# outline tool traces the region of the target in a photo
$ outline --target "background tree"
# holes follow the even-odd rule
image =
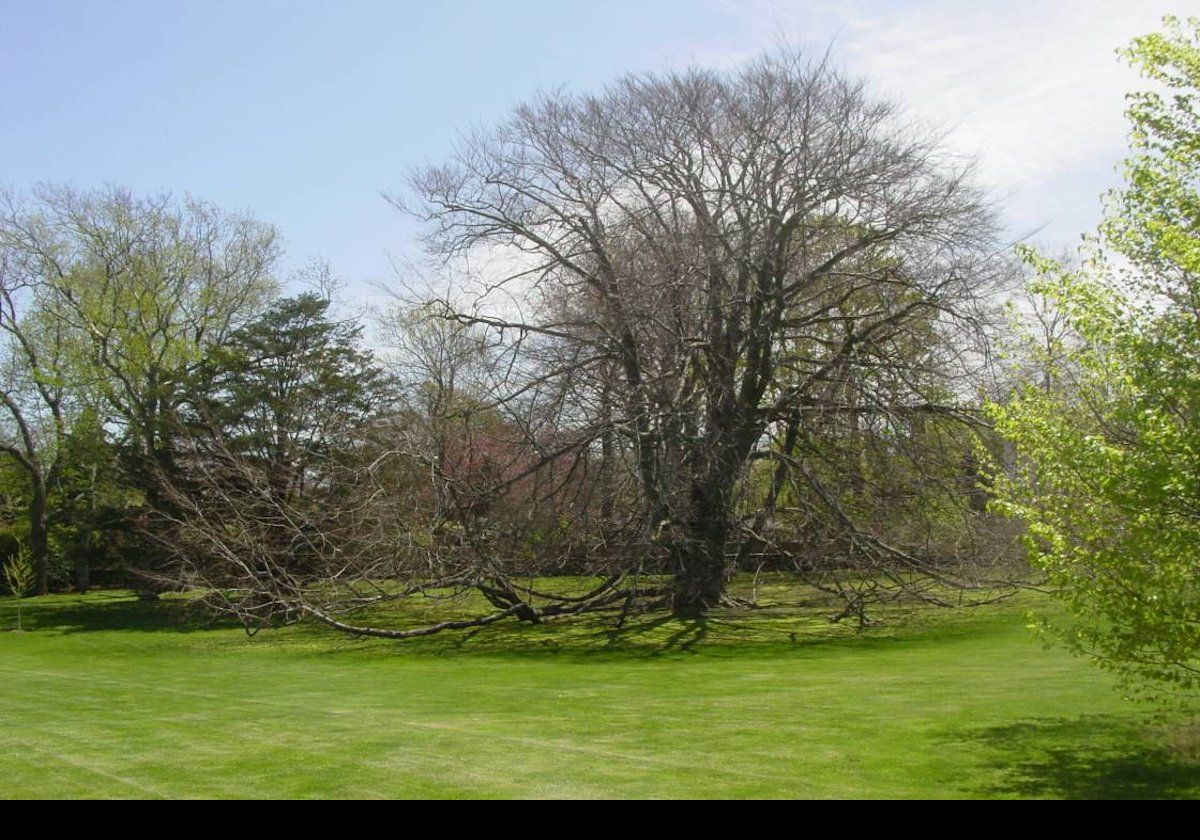
[[[0,448],[25,475],[27,482],[27,509],[29,560],[33,569],[33,584],[37,595],[48,592],[50,572],[50,498],[59,477],[71,424],[69,384],[72,374],[66,327],[50,315],[46,291],[40,284],[37,260],[18,246],[12,229],[0,226],[0,333],[4,338],[0,399],[7,415],[0,438]]]
[[[348,562],[359,544],[371,544],[380,525],[368,516],[370,491],[359,474],[379,452],[369,448],[377,421],[389,417],[396,397],[394,383],[362,345],[362,328],[356,321],[331,318],[329,298],[310,293],[280,300],[213,350],[188,378],[172,435],[177,447],[171,468],[155,471],[156,492],[167,503],[156,509],[155,534],[173,561],[161,576],[166,583],[196,587],[220,608],[236,613],[251,627],[271,616],[300,614],[298,595],[310,584],[336,599],[336,581],[343,576],[381,574]]]
[[[199,364],[189,381],[188,404],[196,423],[209,425],[235,453],[247,456],[267,474],[271,493],[286,497],[302,497],[315,479],[320,464],[354,442],[369,419],[384,410],[391,398],[391,383],[371,353],[361,348],[362,327],[353,321],[336,321],[329,316],[331,301],[312,292],[280,300],[246,326],[234,331]]]
[[[1002,509],[1028,522],[1030,554],[1036,567],[1045,572],[1075,621],[1056,629],[1060,638],[1142,688],[1194,689],[1200,685],[1200,484],[1200,158],[1200,121],[1195,106],[1200,88],[1200,21],[1167,18],[1164,31],[1136,39],[1124,55],[1161,89],[1130,96],[1132,154],[1125,164],[1125,186],[1108,197],[1106,216],[1082,270],[1074,271],[1031,253],[1029,258],[1039,274],[1035,290],[1054,301],[1079,343],[1066,345],[1043,379],[1019,391],[1009,403],[992,407],[998,429],[1016,444],[1019,458],[1015,471],[998,471],[996,487]]]
[[[538,621],[597,610],[621,610],[635,597],[653,597],[655,590],[632,583],[618,570],[596,582],[585,578],[563,591],[541,591],[534,582],[539,575],[564,568],[572,553],[577,515],[589,495],[572,459],[556,461],[547,451],[562,451],[552,437],[530,446],[531,417],[489,406],[474,388],[506,365],[479,342],[480,333],[446,322],[396,316],[387,338],[395,351],[394,370],[410,377],[399,401],[391,399],[391,383],[373,413],[329,432],[336,448],[315,461],[304,495],[273,490],[271,464],[216,427],[190,421],[180,432],[179,470],[162,482],[169,503],[163,510],[159,532],[175,561],[166,582],[199,590],[219,609],[240,619],[251,632],[268,622],[308,616],[351,634],[399,638],[487,625],[506,618]],[[421,603],[413,612],[379,613],[387,604],[408,598]],[[322,396],[314,390],[306,395],[320,405]],[[599,573],[603,562],[582,570]]]
[[[63,573],[69,572],[75,592],[86,592],[92,585],[93,571],[100,567],[106,571],[119,570],[129,549],[129,514],[137,508],[144,495],[140,488],[130,485],[122,476],[120,451],[107,436],[100,408],[93,404],[86,404],[73,415],[50,501],[50,529],[51,541],[63,563]]]
[[[101,437],[115,437],[124,483],[153,505],[159,505],[151,475],[172,465],[173,447],[170,435],[185,380],[203,358],[256,313],[274,293],[273,267],[278,253],[273,229],[245,216],[227,214],[203,202],[166,196],[139,198],[118,187],[86,192],[43,184],[24,196],[6,192],[0,205],[0,236],[4,251],[4,313],[0,326],[10,335],[11,384],[5,404],[16,431],[5,450],[23,465],[31,480],[30,540],[38,573],[38,591],[46,590],[50,499],[62,468],[61,455],[71,433],[71,418],[89,404],[97,409]],[[95,496],[96,484],[86,491],[77,484],[83,475],[76,471],[74,492],[59,498],[77,508],[82,498]],[[30,415],[34,406],[43,417],[41,435]],[[82,436],[75,435],[75,455],[81,455]],[[77,561],[83,556],[78,543],[72,548]]]
[[[279,253],[274,229],[245,216],[233,215],[191,198],[179,201],[168,195],[142,198],[117,188],[86,192],[46,185],[34,189],[29,202],[9,201],[4,215],[7,238],[31,265],[50,317],[62,328],[71,331],[80,361],[88,366],[115,422],[121,425],[136,461],[169,465],[171,453],[167,434],[183,381],[210,348],[221,345],[233,331],[254,316],[276,291],[273,269]]]

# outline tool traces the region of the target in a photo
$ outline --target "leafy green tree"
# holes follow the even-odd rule
[[[1200,689],[1200,113],[1200,20],[1165,19],[1165,31],[1138,38],[1123,54],[1161,89],[1131,95],[1132,153],[1125,165],[1125,186],[1109,196],[1106,217],[1081,269],[1072,270],[1029,251],[1026,255],[1037,275],[1033,290],[1055,302],[1075,338],[1060,344],[1041,381],[1030,384],[993,412],[998,429],[1018,447],[1016,467],[996,472],[997,505],[1026,522],[1033,564],[1047,575],[1074,620],[1052,629],[1065,641],[1146,691]]]
[[[3,571],[6,584],[11,594],[17,601],[17,631],[23,630],[22,622],[21,601],[29,592],[35,581],[35,573],[31,560],[31,553],[28,547],[23,544],[19,544],[16,553],[3,564]]]
[[[72,384],[86,383],[107,404],[113,425],[121,430],[136,471],[149,465],[169,466],[172,450],[168,434],[184,380],[214,347],[221,346],[231,333],[254,317],[275,294],[274,268],[279,252],[274,229],[247,216],[231,214],[193,198],[178,200],[168,195],[140,197],[118,187],[88,192],[42,184],[27,196],[5,195],[0,203],[0,217],[6,246],[22,258],[28,285],[35,289],[50,320],[66,333],[65,344],[74,353],[79,373]]]
[[[121,475],[118,449],[106,436],[102,414],[95,406],[86,405],[73,416],[69,430],[61,446],[60,468],[50,499],[50,533],[56,556],[63,562],[62,575],[70,575],[75,591],[86,592],[91,586],[93,567],[106,562],[111,565],[117,561],[120,546],[128,540],[128,516],[140,503],[141,493],[126,483]]]
[[[392,386],[389,378],[362,344],[362,326],[353,321],[340,321],[330,317],[331,300],[311,292],[279,301],[252,322],[232,333],[228,341],[211,353],[192,378],[193,395],[190,401],[194,423],[218,434],[231,454],[246,459],[264,474],[272,494],[288,500],[304,496],[319,472],[319,463],[360,439],[365,424],[389,402]]]
[[[273,267],[279,253],[273,229],[248,217],[226,213],[204,202],[165,195],[140,197],[114,187],[91,191],[41,184],[25,194],[0,193],[0,244],[3,248],[0,327],[11,337],[8,356],[16,373],[5,377],[3,407],[11,420],[0,432],[0,449],[23,467],[30,480],[30,540],[40,593],[47,589],[50,552],[50,501],[61,478],[62,456],[76,414],[84,405],[102,406],[103,434],[120,442],[122,479],[152,506],[161,506],[152,475],[171,468],[175,449],[170,435],[186,379],[210,351],[257,314],[275,294]],[[154,564],[153,551],[138,551],[138,564]]]
[[[23,473],[26,482],[24,495],[30,556],[37,594],[48,592],[50,565],[49,512],[51,495],[62,466],[63,445],[69,430],[73,402],[68,385],[72,368],[68,330],[49,313],[46,291],[38,280],[38,260],[19,246],[14,229],[0,220],[0,419],[0,453]]]
[[[265,584],[291,593],[319,580],[329,585],[345,572],[346,558],[354,556],[355,542],[374,540],[371,489],[357,490],[378,450],[367,451],[376,423],[392,403],[393,383],[362,344],[362,328],[356,321],[333,318],[330,299],[314,293],[280,300],[213,350],[188,380],[173,436],[176,442],[175,468],[156,472],[160,495],[168,504],[155,509],[154,535],[161,541],[168,561],[160,571],[167,583],[199,590],[212,606],[234,614],[250,628],[272,620],[296,617],[299,606],[259,590]]]

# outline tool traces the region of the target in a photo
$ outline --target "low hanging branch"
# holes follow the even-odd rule
[[[901,123],[895,110],[824,62],[782,52],[733,73],[697,71],[625,79],[596,96],[553,95],[521,108],[502,127],[466,137],[448,164],[414,171],[404,209],[420,218],[453,286],[388,321],[396,393],[367,412],[356,413],[353,386],[286,402],[269,384],[259,405],[288,405],[321,431],[296,446],[254,408],[220,414],[225,394],[211,395],[179,429],[175,473],[163,472],[162,540],[175,559],[172,576],[252,624],[306,616],[349,634],[401,639],[512,621],[537,622],[591,613],[667,609],[688,617],[744,602],[728,589],[742,563],[796,571],[862,619],[871,603],[902,596],[949,603],[954,587],[973,586],[996,558],[978,550],[988,515],[972,507],[982,490],[964,461],[985,431],[969,407],[986,366],[987,296],[1009,277],[991,210],[964,170],[947,168],[937,141]],[[452,614],[396,609],[397,604],[433,605]],[[357,373],[329,377],[336,385],[359,381]],[[317,357],[286,369],[320,370]],[[238,377],[228,376],[227,392],[241,394]]]

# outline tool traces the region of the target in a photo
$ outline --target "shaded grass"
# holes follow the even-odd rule
[[[971,736],[988,750],[1010,757],[999,778],[981,788],[981,792],[1042,798],[1129,799],[1164,798],[1195,798],[1200,764],[1155,742],[1154,731],[1117,715],[1042,718],[980,729]]]
[[[1200,795],[1200,769],[1172,753],[1143,707],[1126,702],[1090,664],[1038,645],[1025,628],[1024,611],[1040,604],[1028,594],[1010,603],[967,611],[896,609],[886,625],[860,633],[829,625],[820,609],[718,613],[700,622],[642,617],[618,633],[598,619],[535,627],[500,624],[476,632],[400,642],[348,639],[307,624],[246,638],[237,627],[210,624],[181,600],[142,604],[123,592],[29,599],[25,606],[30,633],[0,633],[0,795],[11,797],[656,797],[1194,797]],[[9,621],[11,602],[0,602],[0,626]]]

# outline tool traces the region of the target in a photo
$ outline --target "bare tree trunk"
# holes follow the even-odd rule
[[[981,515],[987,511],[988,490],[980,471],[977,457],[973,450],[967,450],[963,458],[963,471],[962,482],[970,510]]]
[[[688,616],[700,615],[719,604],[724,597],[731,570],[725,555],[731,529],[732,490],[736,476],[716,466],[715,475],[693,486],[691,518],[687,525],[687,533],[677,551],[677,569],[672,585],[672,609],[676,614]]]
[[[699,522],[694,523],[695,539],[684,542],[678,550],[678,568],[672,582],[671,593],[671,604],[674,614],[686,617],[700,616],[720,603],[724,596],[729,576],[726,566],[725,550],[728,539],[728,529],[719,524],[708,525]]]
[[[86,521],[75,547],[73,569],[73,576],[74,588],[77,593],[86,593],[90,588],[90,562],[92,547],[92,521]],[[93,517],[95,505],[93,496]]]

